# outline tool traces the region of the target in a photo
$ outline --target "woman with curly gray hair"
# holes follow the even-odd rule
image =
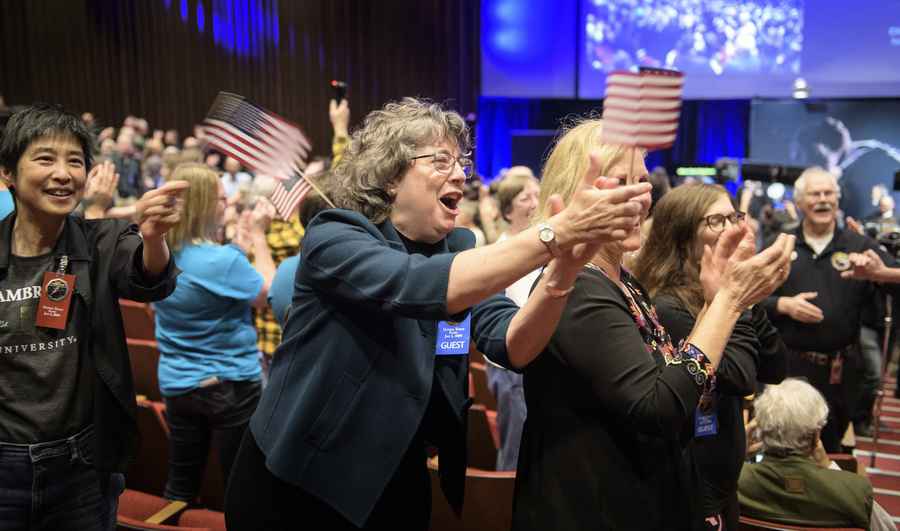
[[[896,529],[890,517],[874,500],[872,487],[866,477],[842,470],[827,456],[819,436],[828,418],[828,407],[824,398],[815,388],[804,380],[790,378],[777,385],[769,385],[754,403],[758,436],[764,448],[764,458],[762,462],[743,466],[739,482],[738,492],[742,515],[777,523],[815,527],[856,528],[879,530]]]
[[[233,468],[226,505],[229,530],[294,528],[296,515],[319,523],[321,529],[427,529],[432,495],[426,465],[426,446],[438,447],[442,488],[453,506],[461,507],[465,471],[466,416],[469,404],[467,352],[474,346],[499,365],[520,370],[538,355],[553,332],[577,274],[601,243],[620,240],[637,223],[642,201],[649,201],[649,184],[621,185],[594,174],[594,185],[578,192],[565,204],[556,197],[547,221],[494,245],[475,248],[472,232],[454,227],[465,183],[471,170],[469,132],[461,116],[434,103],[408,98],[370,113],[353,136],[328,190],[338,208],[320,212],[310,223],[303,244],[303,260],[295,278],[292,310],[284,329],[284,341],[275,354],[270,379]],[[547,267],[522,310],[499,292],[534,268]]]

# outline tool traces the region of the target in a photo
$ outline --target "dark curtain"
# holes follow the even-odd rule
[[[750,100],[708,100],[704,101],[684,101],[676,143],[669,149],[651,152],[646,159],[648,170],[659,165],[667,168],[672,173],[677,165],[700,164],[711,164],[721,157],[746,157],[749,134]],[[500,170],[518,162],[511,159],[511,132],[517,129],[554,130],[576,117],[594,114],[598,116],[602,110],[602,100],[532,100],[482,97],[479,101],[476,158],[479,172],[489,179],[497,175]]]
[[[119,125],[128,113],[148,118],[151,128],[177,128],[185,136],[205,115],[218,90],[234,91],[301,125],[313,141],[318,154],[329,154],[331,133],[328,112],[331,79],[347,80],[354,123],[385,102],[407,96],[421,96],[444,102],[464,114],[474,112],[479,84],[478,0],[420,0],[367,2],[344,0],[3,0],[0,15],[0,91],[9,105],[46,101],[59,103],[76,112],[92,111],[101,125]]]

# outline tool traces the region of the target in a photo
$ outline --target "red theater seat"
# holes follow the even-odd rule
[[[452,510],[442,492],[436,463],[429,461],[429,471],[431,478],[433,506],[430,531],[507,531],[511,528],[513,495],[515,480],[515,472],[505,471],[489,471],[470,468],[466,471],[465,490],[465,499],[461,517],[457,516]]]
[[[485,364],[477,363],[470,363],[470,372],[474,386],[474,402],[484,405],[488,409],[493,410],[497,410],[497,403],[496,398],[490,390],[488,384]]]
[[[497,448],[491,430],[486,408],[482,405],[476,404],[469,409],[467,431],[467,443],[468,465],[485,470],[496,470]]]
[[[154,314],[153,310],[149,304],[137,302],[125,299],[119,300],[126,338],[132,339],[155,340],[155,327]]]
[[[158,365],[160,355],[155,341],[128,338],[127,344],[136,394],[144,396],[151,400],[162,401],[158,379]]]

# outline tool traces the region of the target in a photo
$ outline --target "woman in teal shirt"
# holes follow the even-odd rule
[[[264,306],[275,268],[265,237],[265,229],[272,215],[272,205],[264,201],[242,219],[238,237],[233,244],[220,245],[213,238],[224,217],[225,194],[217,174],[203,164],[184,164],[175,169],[171,178],[187,180],[190,184],[183,217],[167,236],[177,267],[182,271],[175,293],[156,304],[156,336],[160,352],[159,373],[160,389],[167,407],[167,420],[170,430],[169,475],[164,494],[168,499],[192,501],[198,494],[211,441],[218,448],[224,477],[228,477],[240,438],[261,395],[261,374],[256,332],[251,319],[251,308]],[[245,254],[252,251],[258,266],[252,265]]]

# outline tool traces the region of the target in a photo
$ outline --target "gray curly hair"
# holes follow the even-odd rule
[[[811,384],[799,379],[789,378],[777,385],[768,385],[762,394],[755,401],[754,406],[760,439],[766,452],[781,455],[796,455],[809,456],[814,449],[818,432],[826,425],[829,409],[824,398]]]
[[[333,175],[331,195],[337,207],[360,212],[375,224],[384,221],[390,214],[394,198],[391,192],[392,185],[400,180],[410,165],[410,159],[415,156],[417,147],[433,143],[446,141],[456,145],[460,153],[468,153],[470,149],[469,130],[463,118],[456,112],[444,109],[441,105],[426,100],[407,97],[399,102],[388,103],[381,109],[368,114],[360,128],[353,132],[349,145],[338,164],[332,168]]]

